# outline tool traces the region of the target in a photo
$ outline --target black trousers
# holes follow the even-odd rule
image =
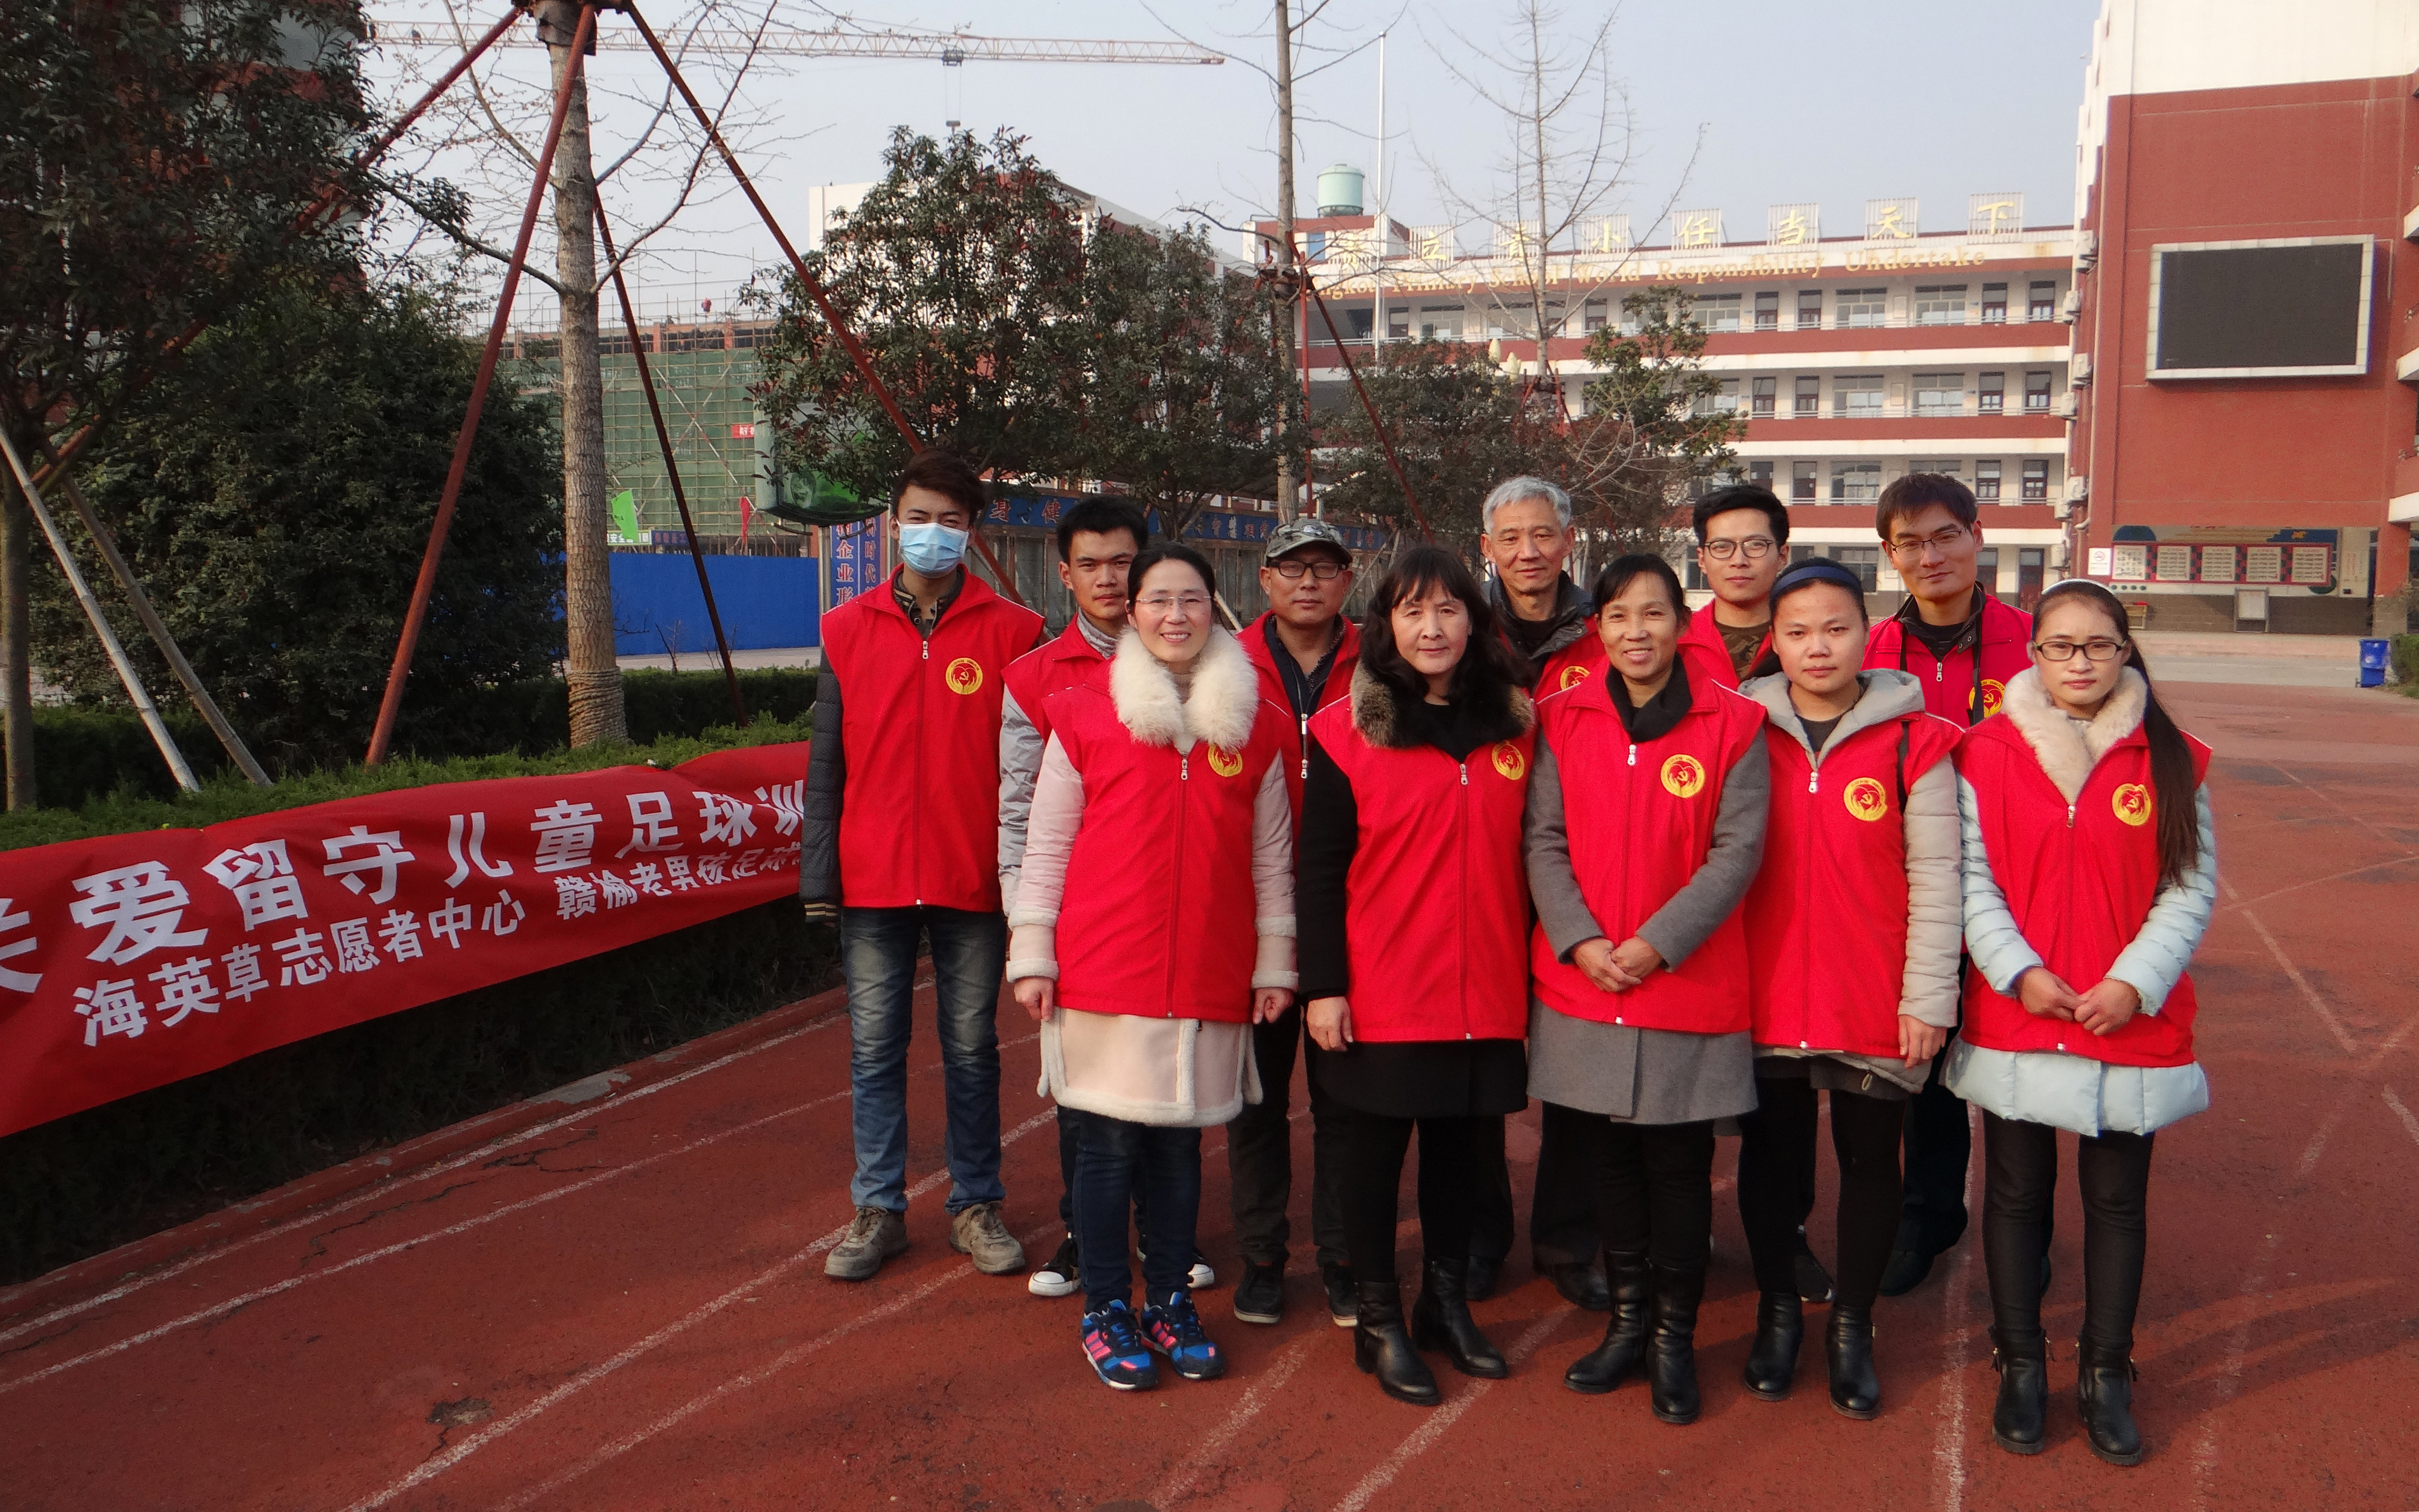
[[[1396,1279],[1394,1260],[1398,1198],[1403,1164],[1415,1127],[1420,1140],[1417,1194],[1424,1255],[1436,1258],[1466,1258],[1487,1149],[1501,1150],[1502,1116],[1487,1116],[1410,1119],[1366,1113],[1338,1105],[1333,1110],[1341,1133],[1337,1181],[1347,1251],[1356,1282],[1387,1282]]]
[[[1796,1232],[1811,1202],[1818,1141],[1818,1090],[1803,1078],[1758,1078],[1759,1108],[1739,1118],[1742,1134],[1737,1180],[1738,1206],[1760,1291],[1794,1294]],[[1899,1227],[1902,1196],[1899,1160],[1903,1114],[1899,1101],[1831,1091],[1831,1140],[1841,1173],[1836,1216],[1837,1256],[1833,1273],[1836,1298],[1841,1304],[1872,1306]]]
[[[1964,1196],[1971,1148],[1971,1131],[1966,1103],[1942,1086],[1948,1045],[1935,1057],[1923,1089],[1905,1103],[1903,1128],[1904,1164],[1903,1206],[1895,1247],[1931,1256],[1945,1252],[1959,1241],[1969,1223]]]
[[[1291,1231],[1288,1212],[1292,1185],[1289,1097],[1298,1055],[1304,1039],[1303,1013],[1298,1006],[1271,1023],[1255,1025],[1251,1030],[1264,1101],[1245,1107],[1227,1126],[1231,1203],[1239,1249],[1248,1262],[1283,1264],[1287,1257]],[[1312,1128],[1311,1228],[1320,1267],[1345,1265],[1347,1246],[1334,1177],[1344,1141],[1336,1107],[1314,1075],[1307,1078]]]
[[[2002,1345],[2020,1352],[2037,1351],[2045,1341],[2041,1320],[2041,1263],[2050,1244],[2049,1217],[2057,1178],[2057,1131],[2050,1125],[1999,1118],[1986,1112],[1983,1117],[1985,1151],[1984,1244],[1995,1328]],[[2119,1355],[2130,1354],[2147,1251],[2147,1189],[2155,1135],[2111,1133],[2077,1139],[2076,1175],[2085,1213],[2085,1316],[2079,1342]]]
[[[1604,1247],[1620,1252],[1646,1251],[1652,1263],[1677,1271],[1703,1271],[1708,1259],[1712,1213],[1711,1172],[1716,1143],[1710,1119],[1666,1125],[1631,1124],[1547,1103],[1546,1117],[1566,1120],[1570,1157],[1579,1175],[1594,1182]]]
[[[1539,1147],[1531,1215],[1532,1258],[1538,1271],[1563,1264],[1591,1264],[1603,1244],[1599,1223],[1597,1183],[1585,1132],[1574,1134],[1574,1123],[1594,1117],[1548,1103],[1542,1105]],[[1499,1125],[1489,1154],[1471,1244],[1472,1257],[1500,1262],[1508,1257],[1513,1247],[1515,1224],[1510,1180]]]

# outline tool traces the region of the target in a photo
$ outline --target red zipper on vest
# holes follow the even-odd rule
[[[1307,774],[1307,725],[1309,716],[1305,714],[1298,717],[1299,722],[1300,750],[1300,775],[1302,779],[1306,781]]]
[[[917,716],[915,747],[916,793],[918,800],[911,805],[911,887],[916,896],[916,905],[921,908],[921,866],[923,858],[920,837],[921,798],[927,790],[924,781],[924,747],[927,723],[927,687],[929,683],[929,665],[921,665],[917,675]],[[930,637],[920,633],[920,627],[910,625],[919,632],[921,664],[930,664]]]
[[[1186,813],[1189,807],[1189,751],[1179,753],[1179,790],[1177,806],[1177,823],[1174,850],[1175,873],[1171,888],[1171,924],[1168,935],[1167,970],[1165,993],[1166,1018],[1174,1019],[1173,1004],[1177,971],[1177,942],[1182,938],[1181,887],[1185,867],[1183,845]]]
[[[1459,896],[1466,901],[1471,895],[1471,881],[1469,872],[1470,783],[1468,763],[1465,757],[1459,764],[1461,799],[1456,843],[1459,864]],[[1471,1040],[1469,1011],[1468,910],[1466,906],[1456,909],[1458,945],[1457,968],[1458,995],[1466,1041]]]

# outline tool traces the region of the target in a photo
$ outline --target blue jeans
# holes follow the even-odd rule
[[[929,935],[934,970],[947,1114],[945,1149],[951,1178],[948,1212],[1002,1199],[998,1055],[995,1012],[1004,972],[1007,934],[1004,915],[933,907],[845,908],[840,909],[840,962],[849,993],[855,1172],[851,1187],[853,1203],[903,1213],[906,1209],[906,1078],[918,937]]]
[[[1098,1311],[1115,1300],[1131,1302],[1132,1273],[1128,1259],[1128,1211],[1137,1207],[1145,1250],[1144,1279],[1148,1301],[1163,1302],[1170,1293],[1189,1291],[1201,1185],[1199,1128],[1148,1125],[1061,1107],[1060,1118],[1076,1119],[1079,1144],[1072,1192],[1073,1226],[1086,1311]]]

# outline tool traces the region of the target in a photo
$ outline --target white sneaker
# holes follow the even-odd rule
[[[1080,1289],[1075,1240],[1068,1234],[1049,1260],[1031,1273],[1027,1284],[1030,1294],[1046,1298],[1058,1298],[1070,1295]]]
[[[1215,1286],[1218,1276],[1204,1254],[1196,1248],[1194,1254],[1194,1261],[1189,1273],[1189,1286],[1195,1290],[1206,1289]],[[1137,1263],[1146,1258],[1144,1246],[1137,1242],[1134,1253]]]

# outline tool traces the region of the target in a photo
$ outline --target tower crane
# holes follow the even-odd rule
[[[1179,41],[998,37],[964,31],[927,32],[894,29],[806,29],[767,25],[761,35],[736,26],[706,26],[683,36],[689,51],[814,57],[933,59],[954,68],[972,60],[1045,63],[1129,63],[1205,66],[1224,65],[1224,54]],[[371,20],[371,39],[394,45],[449,47],[457,45],[451,27],[441,22],[383,18]],[[593,45],[599,51],[645,51],[644,41],[624,28],[600,29]],[[534,49],[546,45],[533,30],[514,30],[496,45]]]

